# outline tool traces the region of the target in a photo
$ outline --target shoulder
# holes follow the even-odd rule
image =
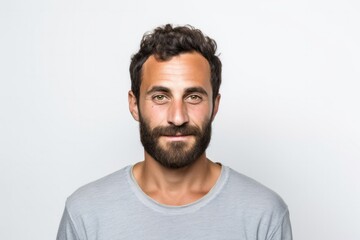
[[[66,205],[67,209],[74,214],[87,211],[93,209],[100,208],[112,202],[117,201],[123,197],[129,189],[127,184],[128,178],[127,176],[129,169],[132,166],[128,166],[115,172],[83,186],[79,188],[67,198]]]
[[[253,230],[262,236],[269,236],[275,234],[279,231],[284,231],[287,235],[291,234],[291,230],[289,217],[289,213],[287,205],[281,197],[274,191],[253,179],[233,170],[228,167],[228,178],[223,190],[219,197],[220,205],[227,216],[231,216],[231,218],[236,219],[239,224]]]
[[[275,212],[281,215],[287,213],[287,206],[283,199],[274,191],[262,184],[257,181],[234,170],[229,167],[229,172],[228,181],[224,189],[227,194],[233,201],[237,202],[242,205],[249,207],[249,209],[257,209],[260,211],[270,212],[274,213]]]

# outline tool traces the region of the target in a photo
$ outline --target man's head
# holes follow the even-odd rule
[[[162,28],[158,28],[152,33],[144,36],[139,52],[133,56],[130,69],[132,84],[132,89],[129,93],[129,107],[133,116],[140,124],[141,141],[145,149],[146,153],[162,165],[168,168],[181,168],[192,164],[204,154],[211,137],[211,124],[217,112],[220,97],[218,93],[221,80],[221,62],[215,54],[216,45],[213,40],[203,35],[200,31],[190,27],[174,27],[167,25]]]
[[[214,40],[206,36],[198,29],[196,29],[188,25],[175,27],[169,24],[165,25],[166,26],[156,28],[154,31],[144,35],[141,42],[139,51],[132,56],[130,67],[131,89],[138,101],[140,92],[140,87],[142,80],[142,67],[146,60],[151,56],[153,56],[160,61],[165,61],[170,59],[171,57],[179,55],[183,53],[196,52],[200,53],[209,63],[211,72],[211,82],[214,100],[218,95],[221,82],[221,75],[222,65],[220,59],[216,54],[217,46]]]

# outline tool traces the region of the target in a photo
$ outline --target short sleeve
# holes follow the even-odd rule
[[[68,212],[67,208],[65,208],[61,221],[59,227],[56,240],[80,240],[77,233],[73,222]]]
[[[290,220],[289,213],[287,210],[282,220],[279,224],[277,228],[274,233],[270,239],[273,240],[292,240],[292,232]]]

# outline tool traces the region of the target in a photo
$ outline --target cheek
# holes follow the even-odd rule
[[[161,125],[163,125],[166,120],[166,110],[164,106],[157,105],[153,104],[150,104],[145,102],[140,108],[141,116],[149,123],[151,128]]]
[[[208,121],[211,119],[212,110],[212,106],[207,106],[202,107],[194,105],[195,106],[190,106],[188,109],[188,113],[193,122],[201,126],[203,122]]]

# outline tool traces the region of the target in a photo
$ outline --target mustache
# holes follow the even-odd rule
[[[157,137],[164,136],[186,135],[201,135],[201,131],[198,127],[194,126],[187,125],[183,125],[181,126],[165,126],[167,127],[162,126],[156,127],[152,130],[152,134]]]

